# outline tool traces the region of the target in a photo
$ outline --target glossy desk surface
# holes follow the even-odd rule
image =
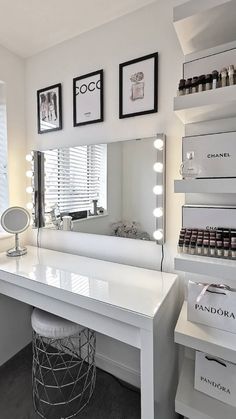
[[[29,286],[37,284],[37,291],[46,286],[60,290],[62,298],[63,293],[85,298],[87,300],[94,301],[132,312],[150,318],[154,318],[155,314],[169,292],[178,276],[172,274],[104,261],[31,246],[27,246],[28,250],[27,254],[18,258],[8,258],[5,253],[0,253],[0,280],[7,281],[8,277],[18,285],[26,288],[27,283]],[[1,292],[1,282],[0,284],[0,294]]]

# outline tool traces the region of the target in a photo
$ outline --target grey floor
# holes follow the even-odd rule
[[[31,365],[32,355],[30,345],[0,368],[0,419],[38,419],[33,410],[31,395]],[[110,375],[100,370],[97,370],[97,377],[96,388],[90,403],[77,418],[80,419],[140,419],[140,394],[137,392],[125,387]]]

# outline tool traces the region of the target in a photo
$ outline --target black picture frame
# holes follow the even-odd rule
[[[38,134],[42,134],[50,132],[57,131],[62,129],[62,87],[61,83],[59,83],[37,90],[37,114],[38,130]],[[59,120],[50,127],[50,122],[51,124],[50,118],[53,122],[53,117],[55,123],[55,118]],[[43,106],[42,99],[45,100],[45,104]],[[48,98],[53,94],[52,100]],[[42,119],[42,113],[45,115]],[[52,104],[50,110],[50,103]],[[44,107],[44,110],[41,108]]]
[[[149,114],[158,112],[158,52],[154,52],[156,53],[149,54],[120,64],[119,67],[119,117],[120,119]],[[137,111],[126,113],[124,113],[124,103],[123,86],[124,82],[123,77],[124,68],[128,66],[132,66],[134,64],[141,63],[148,60],[154,60],[153,83],[153,107],[145,110]]]
[[[77,77],[73,79],[73,126],[76,127],[91,124],[102,122],[104,121],[104,72],[101,68],[101,70],[96,71]],[[77,107],[80,106],[78,102],[77,97],[79,95],[78,90],[79,89],[78,82],[83,81],[84,82],[80,87],[80,94],[84,94],[88,92],[93,93],[96,89],[100,89],[99,102],[99,117],[93,119],[83,120],[77,120]],[[95,76],[99,76],[99,79],[96,84],[94,81],[90,82],[87,86],[84,80],[94,78]],[[85,87],[81,92],[81,88],[84,86],[88,89],[86,91]],[[99,80],[100,87],[97,85]],[[90,88],[91,84],[93,87]],[[92,101],[91,104],[92,107]],[[82,103],[81,106],[82,108]],[[88,113],[90,112],[85,112]]]

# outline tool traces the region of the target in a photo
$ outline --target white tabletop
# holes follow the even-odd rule
[[[31,246],[28,246],[28,253],[22,257],[14,258],[8,258],[4,252],[0,254],[0,279],[6,280],[1,272],[3,272],[25,278],[36,283],[40,286],[45,285],[56,288],[64,292],[84,297],[88,299],[111,305],[123,309],[131,311],[153,319],[157,311],[169,292],[175,281],[177,276],[173,274],[140,268],[74,255]]]

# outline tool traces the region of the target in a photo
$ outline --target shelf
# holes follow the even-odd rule
[[[236,24],[235,26],[236,15],[235,0],[187,0],[173,8],[173,22],[180,44],[185,55],[195,52],[211,48],[224,44],[229,43],[236,40]]]
[[[236,408],[221,402],[209,396],[194,389],[194,361],[186,358],[184,361],[177,391],[175,403],[176,412],[191,419],[235,419],[236,415]]]
[[[174,189],[175,193],[223,193],[236,194],[236,178],[229,179],[227,178],[222,179],[199,179],[179,180],[175,180],[174,185]]]
[[[214,257],[197,256],[193,256],[186,254],[180,254],[175,257],[175,270],[180,271],[202,275],[210,276],[215,278],[219,278],[223,283],[226,279],[229,286],[236,287],[236,261],[232,260],[213,258]]]
[[[175,330],[175,342],[184,346],[219,357],[234,363],[236,363],[236,334],[196,323],[187,320],[187,302],[184,302]]]
[[[182,96],[178,96],[174,98],[174,110],[175,112],[184,124],[206,121],[211,120],[219,120],[217,119],[236,117],[236,85],[234,85],[207,91]]]

